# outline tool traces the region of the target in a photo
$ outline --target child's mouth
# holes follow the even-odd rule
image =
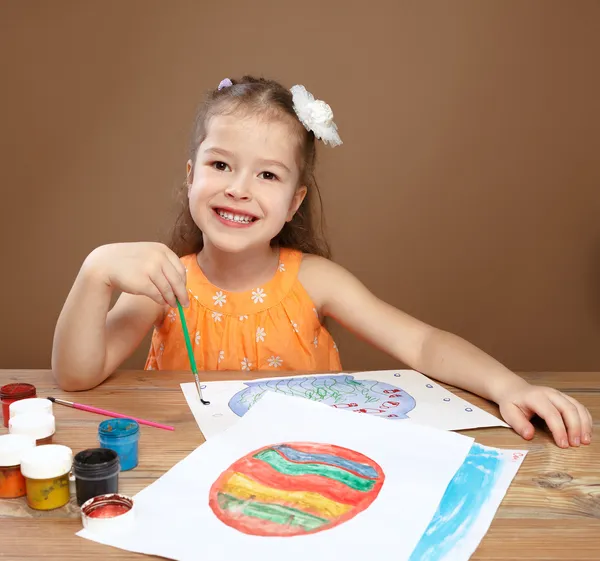
[[[248,214],[221,208],[214,208],[213,210],[221,222],[229,226],[240,227],[248,226],[258,220],[257,217]]]

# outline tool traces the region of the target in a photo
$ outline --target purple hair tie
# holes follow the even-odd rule
[[[233,85],[232,81],[228,78],[225,78],[219,83],[218,90],[220,90],[224,88],[229,87]]]

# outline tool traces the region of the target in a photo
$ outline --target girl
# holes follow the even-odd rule
[[[207,97],[197,118],[187,169],[184,204],[170,248],[158,243],[122,243],[98,247],[85,259],[58,320],[54,340],[52,366],[59,385],[67,391],[87,390],[101,383],[131,354],[154,325],[154,331],[146,369],[185,370],[190,369],[180,322],[175,309],[178,299],[184,308],[199,370],[234,370],[341,371],[337,347],[322,322],[327,315],[414,370],[496,402],[504,419],[525,439],[531,439],[535,430],[529,420],[536,414],[545,420],[560,448],[590,443],[593,422],[587,409],[571,397],[552,388],[532,386],[465,340],[420,322],[378,299],[347,271],[329,260],[328,246],[319,236],[311,214],[312,200],[318,193],[314,175],[316,138],[334,146],[342,144],[329,106],[298,85],[289,90],[275,82],[246,76],[239,81],[224,80]],[[113,290],[122,293],[113,308],[109,309]]]

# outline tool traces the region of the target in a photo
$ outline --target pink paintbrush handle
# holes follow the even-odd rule
[[[83,404],[73,403],[74,408],[90,412],[108,416],[118,418],[125,418],[132,419],[136,421],[141,424],[154,427],[173,431],[174,427],[154,422],[136,418],[131,416],[126,415],[117,413],[102,409],[84,405]]]

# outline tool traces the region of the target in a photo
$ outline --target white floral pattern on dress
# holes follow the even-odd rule
[[[339,352],[337,345],[334,340],[333,344],[333,348],[334,350]]]
[[[175,311],[172,309],[168,314],[168,316],[167,316],[170,321],[173,322],[175,321],[177,316],[176,315]]]
[[[247,370],[247,371],[251,370],[252,364],[249,360],[248,358],[244,358],[241,362],[241,366],[242,370]]]
[[[261,288],[256,288],[258,289],[252,291],[252,295],[251,297],[253,301],[255,304],[264,302],[264,298],[267,296],[263,289]]]
[[[313,343],[316,349],[317,346],[318,348],[318,336],[315,336],[313,342]]]
[[[220,312],[213,311],[212,314],[212,318],[213,318],[215,322],[220,322],[222,319],[223,314]]]
[[[277,368],[281,366],[283,363],[282,359],[278,356],[272,356],[267,359],[268,361],[269,366],[273,368]]]
[[[264,341],[266,334],[265,329],[262,327],[258,327],[256,331],[256,342],[264,342]]]
[[[215,305],[217,305],[221,307],[226,303],[227,296],[222,292],[224,291],[218,291],[213,298],[214,302],[215,300]]]
[[[286,272],[285,265],[283,262],[279,264],[278,269],[279,272]]]
[[[199,344],[201,339],[201,335],[199,331],[196,331],[195,336],[195,344],[197,345]]]
[[[299,331],[298,324],[292,320],[290,322],[294,331],[294,332],[298,333]]]
[[[247,315],[240,315],[239,317],[239,321],[243,321],[249,318],[248,317]]]
[[[165,344],[166,343],[162,342],[159,347],[158,357],[159,356],[160,358],[163,354],[165,349]]]
[[[220,363],[224,358],[225,354],[223,350],[220,350],[219,353],[218,359],[218,363]]]

